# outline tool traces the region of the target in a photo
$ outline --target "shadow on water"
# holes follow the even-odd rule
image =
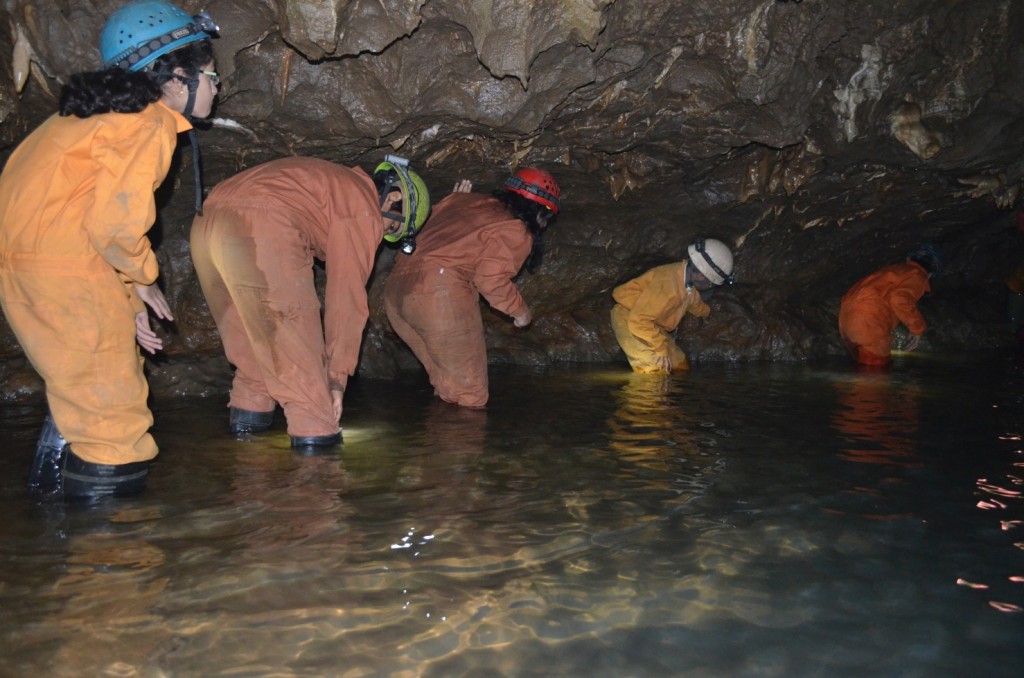
[[[224,435],[226,413],[223,401],[187,400],[159,405],[154,432],[163,450],[142,498],[88,507],[34,503],[21,490],[43,412],[24,408],[0,409],[3,446],[0,651],[4,675],[422,675],[711,676],[1016,675],[1024,655],[1024,480],[1024,365],[1014,356],[982,362],[907,355],[891,373],[859,373],[843,364],[700,365],[688,376],[631,375],[619,368],[494,368],[491,403],[486,411],[461,410],[436,401],[419,374],[391,382],[355,380],[346,396],[345,445],[334,454],[307,458],[291,453],[282,420],[271,433],[237,441]]]

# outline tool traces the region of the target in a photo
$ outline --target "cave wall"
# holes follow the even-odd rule
[[[370,169],[388,152],[410,157],[438,198],[461,176],[487,191],[517,166],[539,165],[553,172],[563,186],[564,204],[541,271],[518,280],[535,313],[534,325],[524,331],[485,309],[491,361],[539,364],[551,361],[619,361],[607,318],[612,287],[654,265],[680,258],[694,235],[716,236],[736,246],[738,284],[713,293],[711,318],[684,320],[680,342],[695,360],[805,359],[842,353],[834,326],[839,296],[869,270],[897,261],[920,240],[939,241],[949,253],[947,272],[921,306],[931,325],[923,350],[1000,349],[1012,343],[1001,318],[1006,296],[1000,278],[1023,260],[1024,240],[1016,219],[1021,180],[1024,4],[1015,0],[864,2],[749,0],[535,0],[211,0],[178,3],[188,11],[208,10],[222,27],[215,45],[223,87],[210,126],[200,131],[206,186],[254,164],[285,155],[309,155]],[[111,0],[6,0],[0,15],[0,160],[53,109],[62,83],[73,72],[98,68],[97,37],[105,17],[122,2]],[[161,282],[178,320],[165,331],[167,354],[149,365],[155,393],[220,393],[229,370],[189,261],[191,154],[184,147],[159,198],[160,216],[152,234],[162,269]],[[388,328],[381,301],[382,284],[396,253],[383,246],[370,287],[371,315],[358,374],[381,378],[417,364]],[[40,387],[7,326],[0,323],[0,394],[11,401],[39,397]]]

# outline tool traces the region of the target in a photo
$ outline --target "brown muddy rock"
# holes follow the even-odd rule
[[[849,285],[875,268],[901,260],[907,250],[924,239],[942,243],[949,254],[947,271],[921,306],[931,325],[922,346],[928,350],[1012,347],[1014,338],[1001,326],[1006,293],[1000,278],[1024,259],[1024,235],[1016,229],[1024,156],[1024,6],[1015,0],[867,2],[732,0],[653,2],[646,0],[325,0],[181,0],[188,12],[208,8],[223,30],[215,45],[223,86],[211,124],[200,131],[207,187],[251,165],[285,155],[310,155],[371,169],[389,151],[410,157],[438,199],[462,176],[487,192],[515,167],[536,164],[552,171],[563,186],[564,210],[550,232],[548,257],[539,271],[517,279],[536,317],[526,330],[484,307],[483,316],[493,362],[539,364],[555,361],[623,362],[607,322],[611,288],[652,266],[679,258],[696,235],[717,236],[736,247],[737,284],[712,295],[712,317],[685,320],[677,336],[697,364],[702,360],[806,359],[843,354],[835,329],[838,300]],[[98,67],[97,38],[104,19],[122,0],[6,0],[0,16],[0,110],[0,160],[55,107],[58,91],[71,73]],[[160,218],[153,237],[176,321],[163,328],[167,355],[149,363],[155,392],[206,393],[223,386],[227,367],[188,255],[192,160],[185,147],[158,199]],[[380,293],[396,252],[383,246],[369,290],[371,311],[359,374],[384,377],[417,364],[387,325]],[[0,363],[14,365],[23,360],[9,328],[0,324]],[[0,372],[0,392],[27,393],[19,368]]]
[[[317,61],[326,57],[357,55],[363,52],[380,52],[397,39],[408,36],[421,22],[420,11],[426,0],[387,0],[376,2],[362,2],[358,0],[288,0],[276,3],[284,40],[310,61]]]
[[[922,160],[929,160],[935,157],[944,146],[942,136],[931,130],[922,122],[922,112],[919,106],[911,101],[901,105],[891,117],[891,134]]]
[[[225,398],[229,389],[232,374],[230,365],[221,353],[201,353],[195,354],[161,356],[147,360],[146,370],[151,392],[162,397],[214,397]]]
[[[45,401],[44,383],[41,378],[24,359],[20,358],[4,364],[0,371],[0,402],[40,403]]]

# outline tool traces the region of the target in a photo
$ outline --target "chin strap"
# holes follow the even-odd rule
[[[201,159],[198,138],[194,128],[188,131],[191,146],[192,148],[195,202],[195,210],[197,214],[202,213],[203,195],[202,180]]]
[[[195,210],[197,214],[202,212],[203,197],[201,159],[198,138],[194,126],[187,131],[192,149],[194,183],[195,199]],[[187,102],[182,114],[191,122],[193,122],[192,113],[195,104],[196,94],[199,82],[198,78],[180,78],[186,83],[189,93]]]

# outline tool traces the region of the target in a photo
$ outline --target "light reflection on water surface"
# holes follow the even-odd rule
[[[859,374],[844,365],[698,365],[690,375],[661,378],[605,367],[493,370],[491,404],[486,412],[459,410],[436,402],[418,374],[394,382],[356,381],[346,396],[345,447],[334,457],[302,457],[290,452],[281,420],[271,434],[240,442],[222,436],[226,417],[222,401],[160,403],[154,432],[163,449],[143,498],[91,507],[34,504],[20,490],[42,414],[37,408],[3,410],[2,565],[0,644],[4,675],[350,675],[816,676],[1018,674],[1024,651],[1024,510],[1021,501],[1024,367],[1012,356],[979,363],[907,358],[891,374]]]

